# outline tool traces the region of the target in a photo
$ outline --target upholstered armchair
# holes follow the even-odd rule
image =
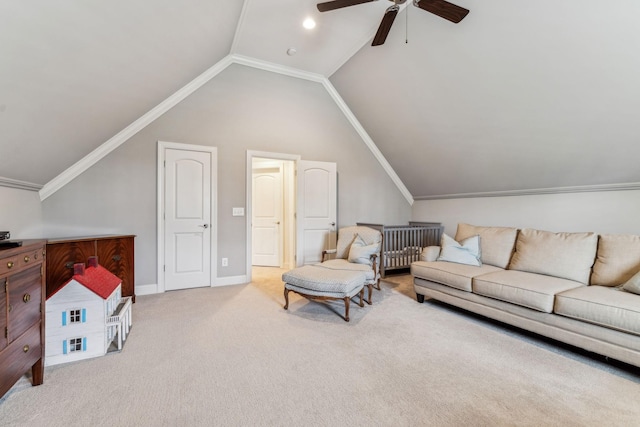
[[[380,282],[379,262],[382,236],[379,231],[369,227],[363,226],[351,226],[342,228],[338,232],[338,236],[336,249],[325,250],[322,254],[322,261],[321,265],[326,268],[337,270],[346,270],[363,272],[366,276],[366,282],[365,284],[368,288],[368,304],[372,304],[372,286],[380,291]]]
[[[353,226],[339,229],[336,249],[322,251],[322,263],[298,267],[283,274],[282,278],[285,283],[284,289],[285,311],[289,306],[289,292],[293,291],[309,299],[322,300],[329,300],[342,299],[345,305],[345,313],[344,320],[349,322],[349,308],[351,298],[359,294],[359,305],[363,307],[364,286],[367,286],[369,291],[367,303],[372,304],[372,287],[380,288],[379,282],[380,276],[377,260],[379,256],[382,237],[380,231],[364,226]],[[332,254],[332,259],[326,259]]]

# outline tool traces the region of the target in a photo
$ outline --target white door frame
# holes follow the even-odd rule
[[[247,282],[251,282],[252,278],[252,228],[251,224],[252,214],[252,184],[253,158],[262,158],[282,160],[288,160],[296,162],[301,159],[300,155],[247,150],[246,165],[246,235],[246,277]]]
[[[216,286],[217,270],[217,240],[218,236],[217,219],[217,147],[178,143],[163,141],[158,141],[157,166],[157,275],[158,284],[157,293],[165,293],[164,266],[165,240],[164,237],[164,210],[165,174],[164,169],[166,148],[167,149],[208,152],[212,153],[211,178],[211,217],[209,221],[211,225],[210,286]]]

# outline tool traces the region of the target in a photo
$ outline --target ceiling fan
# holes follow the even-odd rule
[[[424,10],[455,23],[459,23],[469,12],[469,10],[443,0],[413,0],[413,5]],[[372,42],[372,46],[382,45],[385,41],[397,14],[400,8],[399,5],[404,4],[407,0],[390,0],[395,4],[386,9],[382,21]],[[378,0],[334,0],[329,2],[318,3],[317,7],[320,12],[324,12],[365,3]]]

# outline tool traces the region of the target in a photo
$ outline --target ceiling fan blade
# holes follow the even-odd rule
[[[414,0],[413,5],[450,21],[454,23],[459,23],[469,12],[469,10],[443,0]]]
[[[376,46],[384,44],[385,41],[393,23],[399,10],[399,5],[394,5],[387,9],[381,23],[373,40],[372,46]]]
[[[319,12],[324,12],[346,7],[352,6],[364,3],[371,2],[377,0],[335,0],[316,4]]]

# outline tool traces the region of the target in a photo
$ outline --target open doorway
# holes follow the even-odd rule
[[[295,171],[297,162],[301,156],[276,153],[247,151],[247,273],[251,281],[253,267],[272,267],[280,269],[289,269],[295,267],[296,245],[296,223],[295,219],[296,201]]]
[[[270,232],[264,224],[279,225],[282,230],[282,250],[273,264],[280,258],[280,268],[288,269],[298,266],[321,262],[321,254],[324,249],[335,248],[337,225],[337,163],[331,162],[301,160],[300,156],[294,155],[264,152],[247,151],[246,176],[247,189],[246,212],[246,264],[247,280],[251,281],[254,262],[254,240],[262,239],[261,233],[266,235]],[[254,193],[264,191],[271,192],[273,187],[278,187],[276,175],[281,173],[283,202],[272,201],[273,206],[282,206],[282,221],[274,213],[275,209],[265,209],[261,215],[263,229],[258,233],[254,233]],[[260,250],[266,253],[273,251],[274,239],[266,242],[256,242]],[[265,180],[254,186],[254,158],[257,173]],[[260,263],[267,262],[261,258]],[[269,196],[264,199],[272,200]]]
[[[295,252],[295,162],[287,160],[253,157],[252,165],[252,266],[287,268],[292,268]]]

